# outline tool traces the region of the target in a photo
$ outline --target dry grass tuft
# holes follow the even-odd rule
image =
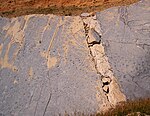
[[[65,112],[65,116],[149,116],[150,114],[150,98],[146,98],[148,99],[142,99],[131,101],[126,102],[118,104],[116,107],[117,108],[111,109],[109,111],[102,114],[101,112],[101,114],[99,113],[85,115],[84,113],[75,112],[74,115],[70,115],[66,113]]]
[[[146,98],[148,99],[141,99],[133,101],[129,101],[125,103],[118,104],[115,109],[112,109],[107,112],[103,114],[97,114],[97,116],[124,116],[128,115],[133,116],[137,116],[140,112],[140,116],[143,116],[145,114],[150,115],[150,98]]]

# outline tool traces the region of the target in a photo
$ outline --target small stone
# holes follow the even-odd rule
[[[91,15],[88,13],[83,13],[79,16],[84,17],[89,17]]]
[[[93,28],[89,30],[89,34],[88,35],[89,37],[88,42],[89,44],[96,43],[96,41],[99,45],[101,41],[101,37]]]
[[[110,77],[106,77],[102,78],[102,80],[103,83],[108,83],[108,85],[111,81]]]
[[[18,81],[15,79],[13,83],[16,84],[18,84]]]
[[[93,16],[91,21],[90,19],[90,25],[89,23],[91,30],[92,28],[100,35],[102,35],[102,30],[100,25],[98,21],[93,19]]]

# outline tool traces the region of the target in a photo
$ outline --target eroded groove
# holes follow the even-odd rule
[[[45,114],[47,110],[47,108],[49,104],[51,99],[52,93],[50,93],[49,98],[47,102],[46,106],[44,110],[43,116],[45,116]]]
[[[99,75],[101,79],[102,80],[100,80],[102,84],[101,88],[103,91],[104,92],[100,94],[104,94],[106,99],[103,101],[104,107],[101,107],[101,110],[107,110],[112,107],[113,107],[118,103],[124,101],[126,101],[126,97],[125,96],[120,90],[119,84],[118,84],[115,75],[114,77],[113,71],[110,66],[108,60],[107,56],[105,55],[105,51],[101,41],[102,37],[102,33],[101,28],[96,18],[96,14],[95,16],[91,14],[85,14],[88,16],[81,16],[83,23],[85,31],[86,40],[89,48],[90,53],[94,63],[95,67],[95,69]],[[107,103],[105,103],[106,101],[107,98]],[[105,106],[106,104],[106,108]]]
[[[36,116],[37,109],[38,107],[39,101],[41,98],[42,93],[43,89],[43,86],[42,86],[40,91],[38,99],[36,105],[34,113],[34,116]]]

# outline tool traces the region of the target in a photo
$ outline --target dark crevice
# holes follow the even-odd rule
[[[36,105],[34,113],[34,116],[36,116],[37,109],[39,101],[41,98],[43,87],[42,85],[40,92]]]
[[[85,32],[85,35],[87,38],[89,30],[88,24],[83,23]]]
[[[100,44],[101,43],[101,39],[100,41],[96,42],[98,41],[93,41],[90,43],[88,43],[88,47],[91,47],[96,44]]]
[[[106,86],[104,85],[109,85],[111,83],[107,82],[103,82],[103,86],[102,87]]]
[[[46,111],[51,99],[52,93],[50,93],[49,98],[47,102],[46,106],[44,110],[43,116],[45,116]]]
[[[97,37],[96,39],[95,37],[96,41],[93,41],[89,43],[88,40],[89,38],[88,33],[89,35],[90,26],[89,28],[88,24],[84,23],[84,22],[83,20],[83,25],[84,27],[86,40],[89,48],[90,54],[93,60],[92,61],[94,62],[95,70],[96,70],[98,75],[99,75],[101,79],[104,77],[98,70],[97,68],[97,64],[92,53],[91,48],[92,47],[96,44],[101,44],[101,35],[99,35],[99,33],[93,29],[94,32],[92,33],[96,34],[96,38]],[[109,85],[111,83],[107,82],[105,83],[103,83],[102,88],[103,91],[106,97],[108,102],[109,102],[108,93],[109,95],[109,88],[108,86],[107,90],[103,90],[105,89],[103,88],[105,85]]]
[[[103,88],[103,90],[106,94],[106,96],[109,92],[109,88],[106,89],[108,90],[104,90]]]

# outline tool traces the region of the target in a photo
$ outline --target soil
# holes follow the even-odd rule
[[[68,0],[0,0],[1,4],[0,5],[0,16],[5,17],[14,17],[23,15],[34,14],[48,14],[65,15],[78,15],[82,13],[83,12],[94,12],[103,10],[110,7],[124,5],[128,5],[136,2],[139,0],[70,0],[72,1]]]

